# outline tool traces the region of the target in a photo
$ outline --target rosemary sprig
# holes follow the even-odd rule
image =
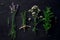
[[[21,13],[22,19],[22,25],[26,25],[26,11],[23,11],[23,13]]]
[[[24,11],[21,13],[22,21],[22,26],[18,29],[23,29],[25,33],[26,29],[26,28],[30,28],[31,26],[26,25],[26,21],[27,23],[26,18],[26,11]]]

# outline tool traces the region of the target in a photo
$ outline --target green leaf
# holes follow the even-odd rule
[[[45,30],[48,31],[51,27],[51,19],[53,16],[53,11],[52,13],[49,7],[45,7],[47,8],[43,11],[44,13],[44,19],[43,20],[44,24],[43,25]]]

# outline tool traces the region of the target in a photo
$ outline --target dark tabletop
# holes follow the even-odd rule
[[[53,7],[52,8],[52,10],[55,15],[56,17],[57,15],[57,23],[53,28],[52,26],[48,33],[49,37],[46,38],[46,35],[43,29],[41,28],[39,28],[39,32],[38,30],[37,35],[33,32],[32,31],[28,31],[24,32],[21,30],[21,31],[17,29],[17,35],[16,40],[59,40],[60,38],[59,39],[60,35],[60,22],[59,24],[60,20],[60,8],[59,4],[60,6],[60,1],[58,0],[0,0],[0,40],[10,40],[10,38],[8,36],[9,31],[10,27],[10,25],[8,28],[7,21],[7,17],[9,17],[11,21],[11,14],[8,13],[10,13],[9,4],[10,6],[13,1],[15,4],[19,4],[20,6],[19,10],[16,16],[16,24],[18,29],[20,25],[21,27],[21,20],[20,13],[21,11],[30,9],[33,5],[38,5],[41,10],[42,10],[47,6]]]

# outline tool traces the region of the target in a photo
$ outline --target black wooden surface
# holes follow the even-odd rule
[[[18,29],[21,25],[21,20],[20,13],[21,11],[30,9],[33,5],[38,5],[41,10],[42,10],[47,6],[53,7],[52,8],[52,9],[54,13],[57,17],[58,18],[57,23],[56,25],[49,30],[48,34],[49,36],[47,38],[45,33],[44,30],[41,29],[41,27],[39,27],[39,32],[38,30],[37,35],[33,32],[32,31],[28,31],[24,32],[21,30],[21,31],[17,29],[17,35],[16,40],[59,40],[60,38],[59,39],[60,35],[60,26],[59,28],[60,24],[59,26],[60,22],[59,24],[60,20],[60,5],[59,7],[60,3],[59,4],[60,1],[58,0],[0,0],[0,40],[10,40],[9,36],[8,38],[9,29],[12,27],[9,26],[8,28],[7,21],[7,17],[9,17],[11,21],[11,14],[8,13],[10,13],[9,4],[10,6],[13,1],[16,5],[18,3],[20,6],[19,10],[16,16],[16,24]]]

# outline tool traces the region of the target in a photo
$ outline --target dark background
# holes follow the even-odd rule
[[[59,24],[60,20],[60,8],[59,4],[60,6],[60,1],[58,0],[0,0],[0,40],[10,40],[10,38],[8,36],[9,31],[10,27],[10,25],[8,28],[7,21],[7,17],[9,17],[11,21],[11,14],[8,13],[10,13],[9,4],[10,6],[13,1],[15,4],[19,4],[20,6],[19,10],[16,16],[16,24],[18,29],[21,25],[21,20],[20,13],[21,11],[30,9],[33,5],[38,5],[41,10],[43,10],[46,6],[50,6],[51,7],[53,12],[57,18],[57,23],[52,27],[51,28],[48,33],[49,36],[47,38],[45,32],[41,29],[43,28],[39,28],[39,32],[38,30],[37,35],[33,32],[32,31],[28,31],[24,32],[21,30],[21,31],[17,29],[17,35],[16,40],[60,40],[60,22]]]

